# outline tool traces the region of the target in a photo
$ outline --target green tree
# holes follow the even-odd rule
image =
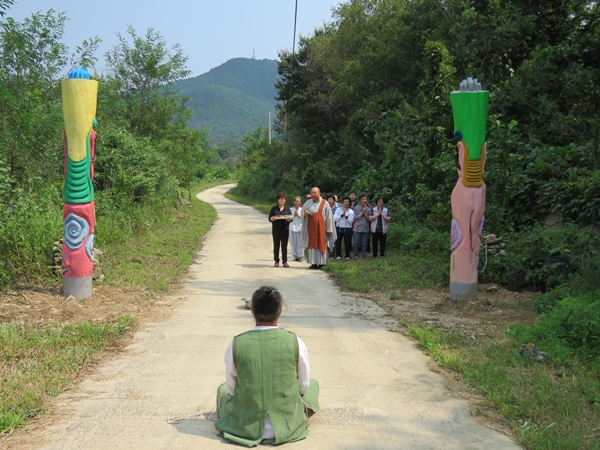
[[[177,129],[171,138],[162,142],[163,152],[169,155],[169,159],[171,163],[169,166],[172,173],[187,190],[191,201],[191,185],[202,173],[202,167],[205,163],[210,153],[205,150],[209,147],[208,142],[208,130],[196,130],[188,128]]]
[[[169,84],[190,74],[186,67],[187,59],[179,43],[170,48],[162,36],[150,27],[144,36],[138,36],[133,27],[129,26],[127,31],[132,42],[118,32],[119,42],[111,51],[106,53],[106,60],[109,70],[109,78],[114,80],[112,86],[118,93],[125,105],[126,117],[133,131],[141,135],[156,138],[162,138],[166,129],[173,124],[181,125],[186,124],[189,117],[189,111],[185,106],[186,99],[180,99],[173,90],[167,89]]]
[[[0,17],[3,17],[5,14],[7,9],[14,4],[14,0],[0,0]]]
[[[457,177],[453,165],[453,121],[449,95],[463,78],[474,76],[490,91],[490,156],[486,175],[491,223],[496,229],[528,227],[552,212],[580,224],[597,223],[600,207],[595,200],[599,190],[597,170],[600,165],[600,60],[594,56],[600,48],[599,2],[585,0],[580,2],[496,0],[349,0],[335,8],[333,22],[300,39],[297,53],[281,52],[278,67],[280,77],[276,87],[279,95],[278,126],[284,138],[281,150],[304,187],[315,184],[341,193],[352,189],[391,195],[396,203],[401,203],[417,216],[445,225],[449,215],[449,195]],[[261,158],[247,159],[245,164],[254,163],[254,170],[239,172],[253,177],[277,159],[264,151]]]
[[[50,10],[45,13],[38,12],[20,22],[9,17],[0,23],[0,136],[0,158],[6,161],[12,177],[21,185],[34,189],[42,183],[42,179],[56,181],[62,178],[62,148],[61,144],[62,114],[60,102],[60,80],[76,65],[89,65],[95,62],[93,55],[100,42],[98,38],[85,40],[72,55],[62,41],[66,19],[65,14]]]

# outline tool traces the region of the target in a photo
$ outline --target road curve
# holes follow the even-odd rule
[[[290,268],[273,268],[270,225],[265,216],[248,207],[228,200],[222,194],[232,186],[221,186],[200,193],[199,198],[214,205],[218,212],[218,219],[208,234],[183,290],[173,295],[173,299],[185,297],[169,320],[153,324],[136,334],[134,341],[120,357],[101,366],[98,373],[67,396],[73,412],[46,430],[46,450],[88,449],[212,449],[235,448],[217,436],[212,422],[203,418],[188,418],[175,425],[168,424],[166,419],[175,416],[189,416],[214,409],[216,387],[224,381],[223,355],[231,337],[254,326],[249,312],[239,299],[250,295],[260,285],[273,285],[281,291],[287,304],[279,324],[301,335],[309,349],[313,377],[320,381],[322,410],[314,417],[308,439],[285,446],[296,450],[341,449],[517,449],[522,448],[507,437],[481,425],[470,417],[468,403],[450,396],[442,378],[427,367],[429,359],[410,341],[401,335],[387,331],[390,323],[375,304],[340,293],[323,272],[307,270],[307,264],[290,263]]]

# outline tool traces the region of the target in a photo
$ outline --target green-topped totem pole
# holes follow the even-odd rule
[[[451,198],[453,217],[451,231],[450,299],[458,299],[473,300],[477,298],[478,272],[480,241],[483,228],[486,197],[486,188],[483,177],[486,155],[486,129],[489,92],[482,89],[477,80],[469,77],[461,82],[459,90],[451,92],[451,98],[454,120],[455,140],[457,144],[457,154],[456,165],[458,173],[458,179]]]
[[[92,297],[93,253],[95,216],[94,193],[92,182],[94,166],[96,113],[96,106],[98,82],[90,79],[90,75],[85,69],[77,68],[70,72],[68,78],[62,81],[62,95],[65,130],[63,134],[64,140],[64,205],[63,258],[62,262],[63,280],[63,295],[79,299]]]

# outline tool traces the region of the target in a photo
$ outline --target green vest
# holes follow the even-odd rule
[[[299,382],[297,374],[298,354],[298,343],[296,335],[281,328],[276,329],[249,331],[235,337],[233,343],[233,356],[237,374],[234,396],[229,398],[223,406],[221,417],[214,425],[227,440],[250,447],[258,444],[262,441],[267,413],[269,413],[275,435],[274,445],[304,439],[308,433],[308,425],[302,400],[299,391]]]

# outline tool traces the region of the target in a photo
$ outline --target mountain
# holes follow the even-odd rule
[[[243,135],[256,129],[259,125],[268,126],[268,113],[270,112],[274,120],[276,100],[275,84],[277,76],[277,61],[265,59],[234,58],[202,75],[176,82],[174,87],[180,90],[179,95],[190,98],[187,105],[194,113],[190,121],[190,127],[195,128],[211,127],[209,138],[212,144],[227,140],[239,141]]]

